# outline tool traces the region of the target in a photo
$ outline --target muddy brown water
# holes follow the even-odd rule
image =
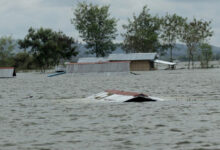
[[[46,74],[34,73],[18,73],[16,78],[10,79],[0,79],[0,149],[6,150],[17,149],[23,150],[34,149],[58,149],[78,149],[101,150],[105,149],[114,150],[122,149],[126,150],[141,149],[188,149],[192,150],[201,149],[220,149],[220,88],[220,69],[196,70],[182,70],[168,71],[162,70],[146,72],[138,72],[139,76],[126,73],[84,74],[69,74],[48,78]],[[158,97],[163,98],[167,101],[161,102],[135,103],[103,103],[93,102],[89,100],[82,100],[82,98],[107,89],[115,89],[128,91],[141,92]]]

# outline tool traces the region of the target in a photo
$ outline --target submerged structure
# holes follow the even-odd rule
[[[155,63],[166,65],[170,66],[169,67],[169,68],[174,69],[176,68],[176,63],[175,62],[171,62],[160,60],[155,60]]]
[[[107,57],[91,57],[79,58],[77,63],[66,63],[67,67],[66,68],[66,72],[69,73],[79,73],[100,72],[120,72],[139,71],[143,71],[156,70],[155,63],[159,63],[167,65],[175,65],[175,63],[168,62],[160,60],[158,60],[158,54],[156,53],[129,53],[127,54],[111,54]]]
[[[129,66],[130,62],[128,61],[124,61],[122,62],[97,62],[79,63],[67,63],[66,72],[69,73],[82,73],[99,72],[129,72],[130,70]]]
[[[158,98],[149,96],[145,94],[133,92],[129,92],[116,90],[106,90],[106,91],[90,96],[85,99],[91,100],[95,100],[105,102],[150,102],[163,101],[163,99]]]
[[[129,53],[127,54],[110,54],[108,58],[109,61],[130,61],[130,71],[143,71],[154,70],[156,69],[154,63],[154,62],[158,57],[157,53]]]
[[[0,78],[11,78],[17,75],[16,74],[14,67],[0,67]]]

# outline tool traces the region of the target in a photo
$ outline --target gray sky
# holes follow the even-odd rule
[[[73,18],[73,10],[77,3],[82,0],[0,0],[0,36],[5,35],[11,35],[15,38],[23,38],[27,33],[29,27],[39,28],[40,27],[51,28],[58,31],[59,30],[63,31],[66,34],[75,38],[79,40],[78,33],[70,22],[71,18]],[[152,14],[157,14],[161,16],[165,15],[167,13],[176,13],[181,16],[191,18],[195,17],[199,19],[211,20],[214,32],[214,36],[211,38],[210,43],[217,46],[220,46],[220,10],[219,8],[220,4],[220,0],[86,0],[86,2],[91,2],[95,4],[105,5],[110,4],[110,12],[113,17],[119,19],[118,24],[118,34],[123,33],[122,24],[127,24],[127,19],[132,17],[133,13],[138,14],[142,9],[144,5],[148,5],[150,9]],[[122,41],[122,37],[118,36],[117,41]]]

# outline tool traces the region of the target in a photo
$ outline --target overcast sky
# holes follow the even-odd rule
[[[63,31],[66,34],[75,38],[79,40],[77,31],[75,30],[73,25],[70,22],[71,18],[73,18],[73,11],[76,6],[77,2],[81,2],[81,0],[0,0],[0,36],[7,35],[11,35],[16,39],[24,37],[27,33],[29,27],[40,28],[38,27],[50,28]],[[127,18],[131,18],[133,13],[138,14],[142,9],[144,5],[148,5],[152,14],[157,14],[161,16],[165,15],[167,13],[176,13],[181,16],[191,18],[195,17],[199,19],[211,20],[214,33],[214,35],[209,42],[213,45],[220,46],[220,4],[220,0],[86,0],[86,2],[91,2],[95,4],[104,5],[110,5],[110,12],[113,17],[119,19],[118,24],[118,34],[123,33],[122,24],[127,24]],[[123,41],[122,37],[118,36],[117,41]]]

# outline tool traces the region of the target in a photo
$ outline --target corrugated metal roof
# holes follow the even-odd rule
[[[125,60],[155,60],[157,57],[157,53],[130,53],[126,54],[110,54],[108,59],[111,61],[118,60],[122,61]]]
[[[114,90],[106,90],[106,91],[90,96],[85,99],[94,100],[110,102],[128,102],[133,99],[137,98],[146,99],[143,101],[143,100],[139,102],[149,101],[162,101],[164,100],[159,98],[147,96],[146,94],[139,93],[133,92],[129,92]],[[138,102],[138,100],[136,101],[134,100],[133,102]]]
[[[148,96],[146,95],[141,93],[133,92],[129,92],[114,90],[107,90],[104,92],[107,92],[113,94],[125,95],[130,96],[140,96],[138,95]]]
[[[14,67],[0,67],[0,69],[14,69]]]
[[[169,65],[176,65],[176,63],[172,62],[165,61],[161,60],[155,60],[155,63],[159,63]]]
[[[114,63],[130,63],[130,61],[119,61],[121,62],[117,61],[110,61],[112,62],[108,61],[104,61],[106,62],[84,62],[86,63],[83,62],[79,63],[81,62],[73,63],[69,63],[71,62],[66,63],[66,65],[79,64],[101,64]]]
[[[97,57],[87,57],[83,58],[79,58],[78,60],[78,63],[92,63],[103,62],[107,62],[108,60],[108,58],[101,57],[95,58]]]

